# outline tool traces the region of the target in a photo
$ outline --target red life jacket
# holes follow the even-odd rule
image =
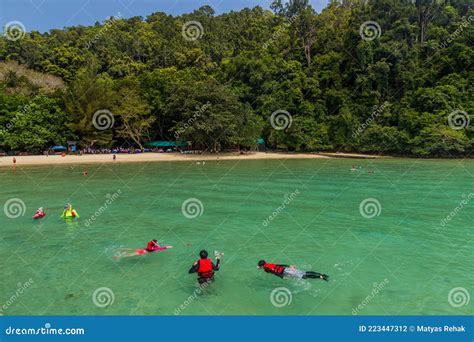
[[[200,278],[207,279],[214,277],[213,266],[211,259],[200,259],[199,262],[198,275]]]
[[[154,241],[150,241],[147,243],[147,247],[146,250],[149,251],[153,251],[155,246],[155,242]]]
[[[264,264],[263,268],[267,271],[268,271],[274,274],[281,275],[284,271],[285,267],[276,265],[277,264]]]

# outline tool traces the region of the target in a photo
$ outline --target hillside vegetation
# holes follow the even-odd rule
[[[75,138],[84,146],[141,145],[148,140],[169,140],[190,141],[195,147],[211,151],[237,147],[254,148],[258,138],[264,138],[268,147],[296,151],[341,151],[428,156],[449,156],[470,155],[474,145],[474,112],[473,69],[474,11],[470,0],[427,0],[333,1],[320,13],[316,13],[306,0],[292,0],[287,3],[275,0],[270,11],[259,7],[218,15],[208,5],[190,14],[175,17],[162,13],[154,13],[145,18],[122,19],[120,13],[111,13],[112,18],[90,27],[79,26],[52,30],[47,33],[30,32],[18,39],[0,38],[0,60],[8,62],[0,67],[0,145],[7,150],[40,150]]]

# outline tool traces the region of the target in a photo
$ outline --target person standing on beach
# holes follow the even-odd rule
[[[214,273],[220,269],[220,253],[216,257],[216,263],[214,264],[211,259],[208,259],[208,252],[205,250],[200,250],[200,259],[194,263],[188,272],[190,274],[198,272],[198,280],[199,284],[208,283],[214,280]]]

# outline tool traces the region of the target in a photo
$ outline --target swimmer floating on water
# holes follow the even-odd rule
[[[61,218],[71,219],[74,218],[80,218],[80,217],[76,210],[72,208],[72,205],[68,203],[68,204],[65,205],[64,210],[61,216]]]
[[[304,271],[297,269],[293,266],[276,264],[270,264],[263,260],[258,261],[258,268],[263,268],[265,272],[273,274],[281,278],[285,278],[285,277],[289,278],[308,279],[308,278],[321,279],[327,281],[329,276],[321,273],[310,271]]]
[[[205,250],[201,250],[200,254],[200,259],[194,263],[188,272],[190,274],[198,272],[198,280],[199,284],[208,283],[214,280],[214,271],[218,271],[220,267],[220,260],[222,253],[215,253],[216,257],[216,263],[214,264],[211,259],[208,259],[208,252]]]
[[[33,219],[39,219],[45,216],[47,214],[43,211],[45,210],[41,207],[37,209],[33,217]]]
[[[132,250],[133,252],[123,255],[114,257],[116,258],[127,257],[131,257],[151,253],[156,251],[160,251],[168,249],[173,248],[173,246],[160,246],[157,240],[155,239],[153,240],[152,240],[147,243],[147,247],[144,249],[130,248],[126,248],[122,249],[123,251],[128,250]]]
[[[174,247],[172,246],[160,246],[157,240],[155,239],[150,241],[149,241],[145,250],[147,252],[152,252],[164,250],[169,249]]]

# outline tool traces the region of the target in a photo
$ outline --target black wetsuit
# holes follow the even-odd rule
[[[310,278],[321,278],[321,276],[323,280],[327,280],[328,276],[327,275],[316,272],[311,271],[307,271],[303,276],[303,279]]]

